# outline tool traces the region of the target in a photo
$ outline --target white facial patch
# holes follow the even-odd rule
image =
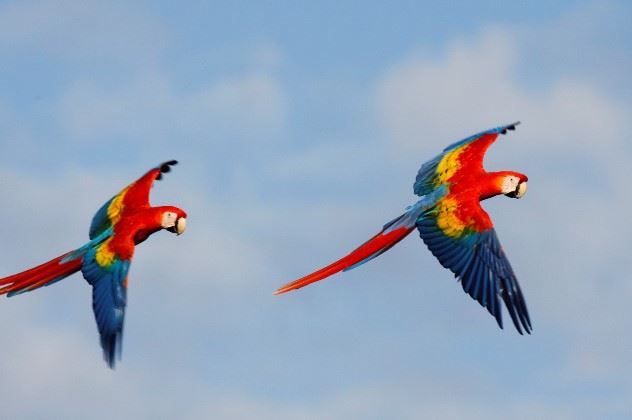
[[[173,212],[164,212],[162,216],[162,220],[161,224],[162,228],[166,229],[174,227],[176,223],[177,218],[177,214]]]
[[[502,192],[503,194],[507,194],[515,191],[520,181],[518,177],[514,176],[508,176],[503,179],[502,188]]]

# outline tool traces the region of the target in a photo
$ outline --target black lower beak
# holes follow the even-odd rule
[[[515,190],[509,193],[505,194],[508,197],[513,198],[517,198],[518,192],[519,194],[520,184],[518,184],[515,189]]]

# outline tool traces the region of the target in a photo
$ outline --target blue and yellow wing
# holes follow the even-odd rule
[[[445,268],[450,269],[461,283],[463,290],[476,300],[494,316],[499,326],[503,327],[500,298],[504,301],[513,322],[519,333],[530,333],[532,327],[525,301],[516,277],[499,241],[489,216],[480,206],[479,201],[464,204],[471,209],[476,206],[476,210],[463,214],[459,210],[459,206],[465,203],[456,203],[450,196],[438,201],[433,208],[426,211],[418,219],[416,225],[422,239],[433,254]]]
[[[178,163],[175,159],[163,163],[156,167],[151,169],[140,178],[126,187],[120,192],[105,203],[97,212],[92,220],[89,232],[90,239],[93,239],[108,229],[114,226],[121,218],[126,208],[136,208],[149,205],[149,194],[154,181],[162,179],[162,174],[170,171],[172,166]]]
[[[106,202],[97,212],[93,218],[90,226],[89,237],[91,240],[97,237],[107,230],[112,228],[120,219],[122,217],[123,207],[123,202],[126,194],[130,187],[130,185]]]
[[[119,259],[109,248],[109,239],[98,246],[92,249],[85,255],[82,270],[83,276],[93,288],[93,309],[100,336],[100,341],[105,360],[110,368],[114,368],[116,360],[121,358],[124,319],[125,315],[127,286],[127,278],[130,261]]]
[[[418,172],[413,188],[415,195],[422,196],[428,194],[440,186],[448,182],[451,177],[455,175],[457,171],[473,168],[482,169],[484,155],[486,150],[495,140],[499,134],[506,134],[508,130],[515,130],[516,125],[520,122],[497,127],[479,133],[457,142],[444,149],[442,153],[437,156],[433,159],[423,164]]]

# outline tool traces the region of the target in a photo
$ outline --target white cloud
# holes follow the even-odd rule
[[[104,147],[114,144],[146,143],[148,138],[157,147],[172,143],[176,137],[182,148],[194,144],[225,144],[256,135],[269,141],[279,138],[285,127],[287,115],[287,96],[275,73],[282,62],[282,51],[272,43],[257,43],[243,54],[246,62],[243,70],[223,77],[214,75],[189,91],[178,83],[164,55],[168,48],[168,26],[148,8],[123,2],[29,0],[24,2],[11,2],[0,5],[0,50],[12,55],[9,65],[21,64],[20,55],[34,55],[71,76],[58,81],[53,92],[45,92],[52,123],[46,127],[48,142],[57,141],[64,151],[73,150],[72,143],[98,143]],[[29,145],[42,140],[30,134],[32,123],[20,128],[15,121],[26,119],[16,107],[10,126],[12,137],[19,135],[21,141],[16,141],[16,149],[27,154]],[[0,122],[5,118],[0,108]]]
[[[229,128],[233,131],[245,131],[251,133],[260,131],[264,133],[277,132],[284,128],[286,114],[287,100],[279,81],[270,75],[262,73],[253,73],[222,80],[184,99],[182,105],[179,109],[179,114],[182,125],[199,133],[208,133],[218,129],[212,125]]]
[[[80,61],[84,63],[96,62],[102,65],[122,60],[139,64],[153,64],[161,55],[165,45],[165,33],[158,20],[147,12],[130,3],[117,1],[104,3],[94,0],[83,1],[69,0],[29,0],[17,2],[7,2],[0,6],[0,49],[12,51],[28,51],[35,54]]]
[[[283,130],[286,117],[286,96],[282,87],[276,78],[268,74],[255,71],[250,73],[218,80],[197,91],[188,93],[176,89],[168,79],[158,74],[134,80],[114,89],[91,82],[78,82],[71,86],[62,98],[60,106],[60,120],[62,129],[79,141],[117,142],[121,137],[144,139],[148,136],[154,141],[172,141],[176,136],[180,143],[190,144],[190,141],[219,143],[227,141],[233,136],[241,137],[258,133],[267,138]]]
[[[632,234],[623,209],[631,207],[626,193],[631,149],[626,140],[630,109],[584,78],[559,78],[547,90],[527,88],[515,74],[525,64],[519,45],[530,32],[492,28],[469,40],[455,40],[438,57],[414,53],[387,69],[378,89],[378,108],[390,141],[378,144],[339,147],[333,141],[322,147],[319,136],[307,150],[287,150],[252,166],[254,142],[267,147],[288,124],[289,93],[275,72],[283,58],[276,48],[263,44],[243,73],[199,81],[196,89],[184,90],[170,76],[169,63],[154,61],[164,43],[164,31],[140,12],[122,18],[121,37],[132,38],[129,46],[103,45],[104,57],[134,63],[137,52],[144,62],[131,65],[137,71],[114,82],[75,74],[51,109],[62,137],[78,148],[87,145],[75,161],[104,144],[114,157],[97,156],[101,165],[68,168],[65,160],[50,174],[22,163],[0,169],[2,236],[7,243],[0,266],[6,275],[83,243],[91,214],[113,193],[140,174],[154,153],[190,156],[153,193],[154,203],[173,203],[190,212],[189,230],[180,238],[161,232],[139,247],[132,269],[123,364],[114,374],[103,367],[90,305],[89,288],[79,274],[51,288],[0,302],[1,318],[6,319],[0,386],[5,415],[40,419],[43,412],[57,417],[182,418],[507,418],[569,418],[622,412],[630,390],[630,322],[622,313],[632,296],[627,239]],[[492,319],[463,294],[415,235],[376,262],[293,296],[272,298],[273,287],[351,249],[409,203],[391,201],[410,189],[414,172],[405,186],[395,185],[391,173],[415,166],[461,135],[520,118],[525,123],[490,151],[490,167],[514,167],[531,175],[531,189],[524,201],[500,200],[488,204],[525,290],[536,330],[532,337],[516,337],[510,326],[499,332]],[[69,2],[59,9],[51,2],[27,2],[0,6],[1,48],[12,51],[42,49],[70,60],[92,58],[87,45],[107,43],[103,35],[86,33],[85,40],[72,41],[73,32],[117,28],[116,17],[124,5],[100,15],[101,2],[89,12]],[[30,146],[48,161],[51,143],[35,136],[37,117],[0,106],[0,126],[22,140],[9,150],[27,159]],[[207,167],[212,156],[238,169],[234,179],[211,179]],[[574,390],[615,387],[617,394],[575,401]],[[201,147],[202,141],[230,145],[231,159]],[[130,138],[143,147],[142,159],[128,156]],[[147,53],[139,52],[154,34],[158,40]],[[72,18],[84,26],[65,24]]]
[[[399,63],[389,70],[379,85],[378,96],[378,111],[392,139],[401,145],[410,147],[414,150],[432,151],[426,146],[436,144],[436,139],[451,133],[457,127],[477,125],[483,122],[483,127],[496,124],[499,118],[506,118],[508,123],[516,119],[516,112],[511,113],[516,97],[508,76],[508,71],[516,60],[509,34],[493,31],[487,31],[475,41],[462,41],[450,44],[444,57],[436,59],[415,54]],[[503,115],[498,116],[498,110],[503,110]]]
[[[477,378],[463,379],[460,384],[447,381],[438,381],[432,384],[422,379],[404,386],[385,383],[361,387],[330,393],[316,404],[301,404],[292,399],[281,403],[274,403],[248,395],[237,395],[212,398],[205,404],[194,405],[190,418],[246,419],[257,418],[296,419],[381,419],[386,418],[409,419],[429,418],[440,419],[502,419],[508,417],[519,419],[541,418],[546,419],[567,419],[576,418],[578,412],[569,407],[526,400],[513,400],[502,397],[502,390]]]
[[[487,167],[492,170],[514,168],[525,171],[531,178],[531,187],[526,199],[518,203],[489,203],[488,207],[500,207],[503,211],[489,211],[497,222],[500,237],[511,251],[510,256],[519,273],[535,324],[535,333],[553,326],[568,335],[575,344],[565,367],[572,376],[602,381],[621,380],[630,392],[629,370],[621,370],[632,344],[625,333],[632,325],[626,317],[619,316],[618,312],[632,297],[632,290],[625,275],[632,267],[625,255],[632,230],[629,224],[621,223],[620,210],[632,206],[632,200],[621,192],[627,189],[627,173],[632,165],[632,151],[626,139],[630,128],[630,105],[607,94],[598,85],[574,77],[557,79],[546,91],[535,91],[521,84],[515,76],[517,67],[523,64],[517,53],[517,39],[528,34],[500,28],[484,31],[475,38],[453,42],[440,57],[432,57],[413,53],[388,70],[379,84],[376,97],[378,111],[395,156],[433,156],[450,143],[477,131],[519,119],[523,121],[517,132],[504,137],[491,149]]]
[[[632,87],[627,76],[632,70],[632,57],[629,52],[630,27],[628,23],[632,10],[629,2],[613,0],[585,2],[559,18],[545,23],[522,25],[513,28],[518,35],[516,48],[523,60],[520,72],[521,76],[530,81],[532,87],[542,87],[559,78],[575,78],[586,81],[607,91],[613,96],[630,100]]]
[[[478,38],[452,43],[444,55],[436,59],[415,54],[403,60],[388,71],[379,85],[377,102],[379,114],[391,140],[406,148],[437,153],[436,143],[441,139],[457,139],[473,130],[480,130],[521,119],[525,124],[519,128],[537,139],[546,139],[546,144],[533,140],[528,143],[532,153],[551,150],[568,154],[586,153],[588,148],[614,155],[613,149],[625,144],[620,135],[625,125],[625,109],[589,84],[576,81],[561,81],[545,92],[533,91],[521,86],[514,78],[515,70],[519,64],[513,33],[499,29],[485,31]]]

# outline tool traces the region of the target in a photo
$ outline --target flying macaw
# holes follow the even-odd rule
[[[163,173],[167,173],[178,161],[172,160],[157,166],[128,186],[104,204],[97,212],[92,221],[89,231],[89,242],[77,249],[66,253],[43,264],[20,273],[0,279],[0,294],[5,294],[9,297],[55,283],[80,270],[87,281],[92,287],[93,309],[100,336],[100,341],[105,361],[111,369],[115,368],[115,358],[121,359],[122,339],[128,281],[128,272],[136,245],[144,241],[152,234],[163,229],[179,235],[184,232],[186,225],[186,214],[182,209],[172,206],[152,207],[149,202],[150,190],[155,180],[160,180]]]
[[[486,151],[499,135],[516,128],[518,122],[484,131],[453,144],[433,159],[423,164],[418,172],[413,188],[415,194],[422,197],[417,203],[407,208],[405,213],[386,224],[380,232],[345,257],[315,272],[281,287],[274,294],[280,294],[297,289],[326,278],[341,271],[348,271],[375,258],[388,250],[417,228],[422,239],[442,265],[453,272],[467,294],[476,300],[494,316],[499,326],[503,328],[500,298],[504,301],[514,325],[521,335],[523,331],[530,333],[532,328],[526,305],[516,277],[498,239],[490,217],[480,205],[480,201],[502,194],[512,198],[522,198],[527,190],[527,175],[512,171],[488,172],[484,170],[483,161]]]

